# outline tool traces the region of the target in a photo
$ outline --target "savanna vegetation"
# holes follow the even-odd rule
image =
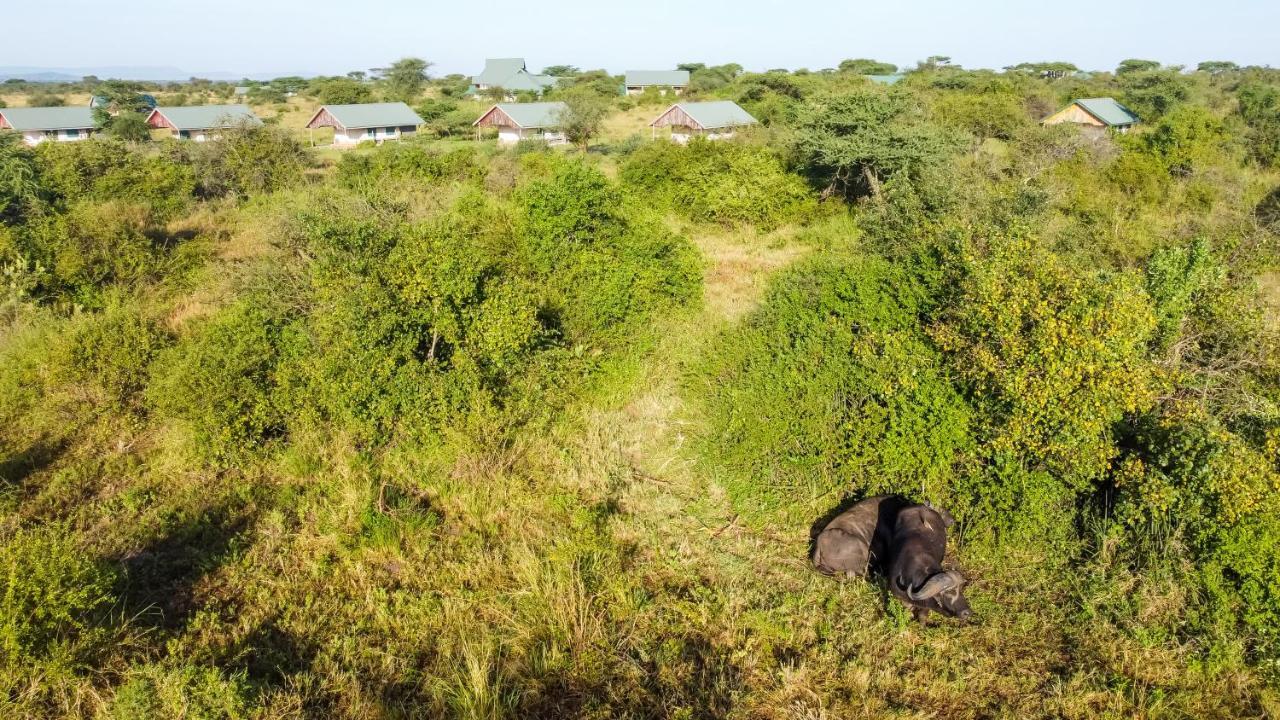
[[[971,72],[934,56],[888,87],[864,79],[898,69],[866,58],[823,71],[767,71],[690,63],[693,97],[736,100],[763,122],[729,142],[651,143],[614,119],[653,111],[655,96],[621,97],[608,73],[557,66],[563,84],[547,93],[574,105],[572,146],[498,149],[460,129],[478,112],[452,78],[427,79],[428,62],[402,61],[370,77],[283,78],[250,91],[345,102],[396,98],[418,106],[429,129],[412,140],[326,156],[281,122],[234,129],[213,143],[152,142],[122,126],[89,141],[28,147],[0,132],[0,717],[186,718],[379,717],[1267,717],[1280,709],[1280,73],[1212,61],[1191,72],[1133,59],[1111,73],[1084,74],[1061,62]],[[809,567],[810,533],[847,501],[886,491],[944,506],[956,516],[948,562],[968,574],[975,622],[920,625],[875,582],[835,582]],[[1116,96],[1144,120],[1129,134],[1096,134],[1036,122],[1074,97]],[[149,87],[116,85],[105,112],[108,127]],[[195,83],[171,91],[216,96],[221,86]]]

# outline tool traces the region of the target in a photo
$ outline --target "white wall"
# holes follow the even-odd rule
[[[72,137],[68,137],[64,131],[57,131],[56,137],[47,137],[45,131],[40,130],[32,131],[22,131],[24,141],[27,145],[34,146],[49,140],[55,140],[58,142],[73,142],[88,139],[90,131],[81,128],[76,136]]]
[[[735,134],[733,130],[722,130],[699,133],[695,131],[684,131],[680,132],[673,130],[671,134],[671,140],[679,144],[687,144],[691,138],[695,136],[702,137],[709,140],[715,140],[732,138]]]
[[[645,94],[646,87],[644,86],[628,86],[625,93],[630,96]],[[668,86],[659,86],[659,95],[664,96],[668,93]],[[674,95],[682,95],[682,88],[670,88]]]
[[[498,144],[503,145],[513,145],[524,139],[545,141],[551,145],[565,144],[567,140],[564,133],[539,129],[520,129],[504,127],[498,127]]]
[[[374,132],[371,136],[366,128],[352,128],[345,131],[335,128],[334,145],[352,145],[371,140],[378,142],[382,142],[390,140],[397,140],[404,136],[411,135],[412,132],[400,132],[398,126],[388,128],[373,128]]]

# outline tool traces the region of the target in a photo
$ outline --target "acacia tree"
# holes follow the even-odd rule
[[[150,139],[150,129],[144,117],[153,107],[153,102],[141,92],[141,86],[135,83],[116,80],[110,80],[99,86],[94,93],[98,98],[93,109],[93,117],[95,125],[111,136],[127,141],[144,142]]]
[[[568,140],[585,151],[590,140],[598,134],[609,109],[608,100],[602,97],[587,86],[566,90],[562,96],[565,106],[558,118],[559,126]]]
[[[429,78],[427,72],[433,63],[417,58],[410,57],[399,60],[389,67],[382,70],[382,77],[386,89],[385,93],[388,98],[408,102],[414,101],[421,93]]]
[[[347,78],[333,78],[314,84],[313,90],[323,104],[354,104],[368,101],[371,94],[369,87],[360,82]]]
[[[1224,73],[1237,71],[1241,68],[1236,63],[1229,61],[1205,61],[1198,64],[1197,68],[1197,72],[1203,72],[1212,75],[1219,75]]]
[[[1117,67],[1116,74],[1121,75],[1138,72],[1144,72],[1159,69],[1162,65],[1157,61],[1131,58],[1122,61]]]
[[[866,195],[879,196],[881,182],[902,173],[916,180],[925,169],[941,163],[955,143],[943,131],[918,119],[905,95],[869,89],[819,98],[800,107],[797,112],[795,154],[802,170],[821,191],[824,197],[837,196],[852,199]]]
[[[1120,84],[1124,91],[1123,98],[1125,104],[1134,109],[1143,120],[1153,120],[1161,117],[1186,100],[1190,95],[1187,79],[1181,75],[1181,68],[1176,66],[1163,68],[1158,65],[1137,69],[1123,70],[1126,63],[1149,63],[1149,61],[1126,61],[1118,71]]]
[[[33,152],[22,143],[20,134],[11,132],[0,132],[0,223],[16,221],[21,218],[27,208],[34,204],[39,194],[38,167]]]
[[[866,75],[887,75],[896,73],[898,69],[896,65],[865,58],[843,60],[837,68],[842,72]]]

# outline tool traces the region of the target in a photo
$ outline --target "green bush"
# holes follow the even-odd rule
[[[478,163],[474,153],[469,147],[445,152],[435,151],[413,142],[388,143],[369,153],[346,154],[338,164],[338,180],[344,187],[364,191],[377,190],[389,179],[402,179],[432,183],[444,181],[466,181],[481,179],[485,173],[484,167]]]
[[[849,92],[822,96],[806,102],[797,109],[792,153],[797,169],[825,196],[836,196],[851,200],[880,193],[880,184],[900,176],[914,183],[941,165],[957,145],[952,133],[923,121],[919,103],[901,91],[883,91],[877,88],[862,88]]]
[[[1161,160],[1170,173],[1177,175],[1189,175],[1221,162],[1224,157],[1229,157],[1227,136],[1220,120],[1208,110],[1195,106],[1182,106],[1164,116],[1144,133],[1134,138],[1132,142],[1137,143]]]
[[[150,363],[168,343],[168,336],[153,322],[141,316],[138,311],[117,299],[109,303],[103,312],[79,318],[66,340],[59,361],[71,380],[90,384],[116,406],[125,406],[145,389],[149,376]]]
[[[661,307],[687,303],[701,290],[698,254],[687,241],[671,234],[637,207],[625,204],[619,190],[597,171],[576,162],[553,162],[549,177],[528,182],[516,192],[517,231],[538,283],[544,290],[544,302],[558,319],[559,328],[569,342],[597,345],[617,340],[630,323]]]
[[[1273,675],[1280,658],[1280,454],[1280,431],[1274,431],[1268,448],[1255,449],[1192,403],[1177,402],[1135,420],[1125,440],[1129,450],[1115,472],[1117,518],[1124,522],[1133,548],[1153,548],[1156,553],[1135,553],[1137,561],[1147,566],[1170,564],[1169,553],[1184,547],[1204,601],[1188,613],[1198,630],[1242,637]],[[1181,539],[1180,544],[1166,541],[1172,536]],[[1153,546],[1152,538],[1167,540]]]
[[[223,130],[218,142],[180,144],[178,150],[190,153],[200,195],[207,197],[246,197],[252,194],[269,193],[302,183],[305,171],[313,164],[313,157],[304,145],[289,131],[272,125],[253,125],[248,123]]]
[[[729,490],[738,511],[759,521],[781,516],[794,521],[812,520],[848,495],[894,492],[945,502],[950,495],[951,475],[972,447],[970,409],[952,385],[941,357],[930,347],[919,325],[919,313],[927,301],[918,285],[901,268],[874,257],[833,255],[816,258],[788,272],[773,285],[761,308],[742,329],[731,333],[715,348],[704,380],[710,399],[712,457],[732,471]]]
[[[84,642],[94,633],[93,614],[109,602],[113,577],[105,566],[90,559],[65,526],[49,525],[5,531],[0,536],[0,666],[9,680],[19,679],[14,673],[25,667],[29,670],[31,661],[65,660],[77,642]]]
[[[1132,274],[1078,272],[1033,240],[1016,237],[997,241],[989,255],[975,259],[961,287],[962,293],[932,329],[934,340],[947,352],[981,410],[982,436],[992,458],[1003,458],[1033,470],[1045,470],[1079,489],[1103,475],[1116,452],[1112,427],[1126,415],[1149,408],[1156,396],[1155,376],[1145,352],[1155,328],[1155,318],[1143,289]]]
[[[299,415],[335,422],[371,442],[384,441],[403,429],[434,433],[468,416],[502,416],[512,423],[546,406],[565,375],[563,347],[582,344],[599,348],[625,336],[623,330],[652,309],[688,301],[697,290],[698,268],[689,245],[652,223],[633,220],[623,206],[618,192],[603,175],[577,162],[532,155],[526,163],[530,176],[513,198],[514,231],[506,209],[474,192],[464,194],[446,214],[414,224],[392,214],[371,211],[383,204],[374,187],[366,188],[367,207],[318,207],[302,211],[295,239],[310,258],[311,311],[299,326],[298,345],[284,368],[290,397],[298,398]],[[473,171],[470,152],[443,156],[410,148],[375,159],[429,176]]]
[[[639,200],[648,203],[657,202],[695,220],[731,225],[754,225],[766,230],[803,218],[813,209],[814,199],[801,179],[786,172],[779,160],[766,148],[738,142],[724,142],[695,139],[685,146],[663,142],[649,144],[633,153],[624,162],[620,174],[624,184]]]
[[[398,428],[414,428],[421,432],[437,431],[467,410],[479,411],[499,406],[507,399],[513,377],[526,370],[531,354],[545,342],[531,289],[521,286],[519,277],[503,274],[495,256],[476,244],[464,224],[446,221],[413,227],[340,217],[316,221],[311,230],[312,250],[319,260],[312,272],[316,308],[303,324],[302,348],[287,367],[294,396],[320,418],[332,420],[370,441],[386,441]]]
[[[117,690],[109,709],[108,717],[112,720],[167,720],[173,718],[188,720],[240,720],[251,716],[252,690],[243,672],[228,677],[213,667],[181,665],[175,667],[155,664],[136,667],[130,670],[128,680]]]
[[[259,447],[285,431],[285,420],[276,391],[276,374],[284,323],[258,307],[258,303],[246,299],[201,322],[190,335],[163,353],[153,366],[152,379],[146,391],[149,402],[161,412],[188,422],[199,449],[213,458],[225,458]]]
[[[42,143],[37,150],[44,167],[42,175],[52,195],[64,205],[69,206],[81,200],[119,201],[146,205],[157,218],[166,219],[178,216],[190,208],[196,185],[192,168],[171,158],[131,148],[120,142],[95,139],[87,142],[71,143]]]
[[[71,206],[66,213],[46,216],[30,226],[27,234],[18,236],[20,253],[50,270],[50,274],[40,291],[89,307],[98,307],[102,305],[101,293],[109,286],[136,287],[158,275],[162,269],[163,250],[156,243],[163,238],[158,219],[147,205],[116,201],[80,201]]]
[[[19,133],[0,132],[0,224],[15,224],[22,220],[40,200],[42,195],[41,166],[37,163],[35,153],[23,143]]]
[[[1021,98],[1009,89],[992,89],[978,92],[951,92],[944,95],[936,102],[932,115],[937,125],[954,127],[967,131],[979,139],[995,138],[1008,140],[1013,138],[1032,121]]]

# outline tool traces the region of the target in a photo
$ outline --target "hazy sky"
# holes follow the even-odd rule
[[[0,45],[0,65],[64,67],[143,65],[175,66],[191,72],[298,72],[333,74],[379,66],[405,55],[419,56],[437,63],[432,74],[479,72],[485,57],[524,56],[533,70],[560,63],[613,70],[670,68],[680,61],[737,62],[750,69],[831,67],[847,57],[870,57],[906,65],[932,54],[948,55],[966,67],[999,67],[1023,61],[1066,59],[1088,69],[1111,69],[1123,57],[1141,57],[1190,66],[1203,59],[1224,59],[1246,64],[1280,65],[1280,0],[1138,0],[1072,3],[1020,0],[877,2],[734,0],[653,0],[618,2],[607,0],[493,0],[441,2],[398,0],[336,1],[217,0],[212,2],[65,0],[55,3],[5,1],[3,41]]]

